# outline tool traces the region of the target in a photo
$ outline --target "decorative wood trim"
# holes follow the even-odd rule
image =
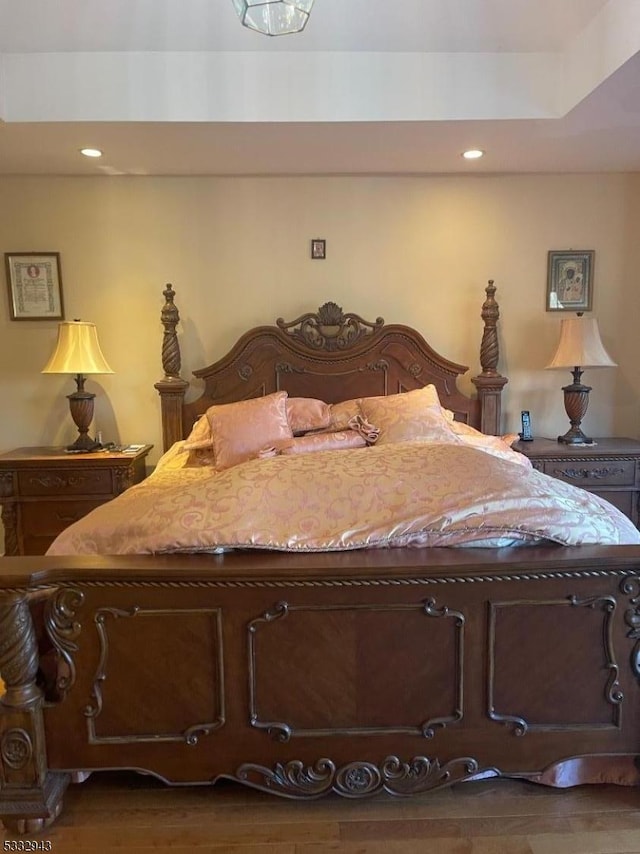
[[[351,762],[339,767],[330,759],[320,759],[310,766],[299,760],[278,763],[271,768],[251,763],[243,763],[231,778],[257,789],[291,799],[302,800],[321,797],[333,793],[352,799],[370,797],[383,791],[390,794],[407,796],[422,793],[461,782],[481,772],[477,760],[467,757],[455,758],[444,764],[437,759],[418,756],[406,762],[395,756],[388,756],[380,765],[366,761]],[[495,769],[487,769],[492,777],[496,775]]]
[[[75,619],[77,609],[81,607],[84,601],[84,594],[76,588],[69,587],[60,589],[47,600],[45,608],[45,629],[52,644],[63,664],[56,681],[57,700],[62,700],[73,686],[76,678],[76,669],[73,656],[78,650],[78,646],[75,642],[75,638],[80,634],[82,626]]]
[[[613,640],[613,619],[617,604],[614,596],[595,596],[582,599],[573,594],[564,599],[543,601],[535,600],[516,600],[508,602],[489,602],[489,621],[487,639],[488,670],[487,687],[488,717],[495,721],[514,725],[513,732],[514,736],[523,736],[529,731],[544,731],[559,730],[563,731],[586,730],[619,729],[621,722],[621,707],[624,697],[618,681],[619,669],[616,661]],[[605,700],[613,707],[612,712],[613,722],[609,724],[594,723],[576,724],[557,723],[553,724],[533,724],[526,721],[522,715],[497,712],[494,706],[495,652],[495,641],[496,619],[498,608],[529,606],[565,606],[594,608],[600,605],[605,615],[602,636],[606,666],[609,671],[609,676],[605,688]]]
[[[0,498],[9,498],[13,496],[15,491],[14,482],[14,472],[10,471],[0,472]]]
[[[7,689],[0,699],[0,817],[6,828],[19,833],[38,832],[53,822],[61,810],[63,793],[69,780],[68,774],[48,774],[46,759],[47,755],[43,719],[43,693],[36,683],[39,663],[38,644],[28,600],[23,596],[1,594],[0,599],[0,673]]]
[[[183,580],[172,581],[138,580],[82,580],[82,588],[169,588],[173,589],[196,588],[226,588],[281,589],[316,588],[407,587],[442,585],[501,583],[511,583],[525,581],[537,581],[544,582],[550,580],[606,578],[626,578],[633,575],[633,571],[619,569],[599,570],[581,569],[560,571],[514,571],[508,574],[496,575],[488,574],[468,576],[453,576],[403,577],[332,579],[315,578],[307,579],[275,580],[242,579],[232,580]],[[47,589],[51,585],[35,585],[28,588],[6,588],[5,592],[24,593],[41,589]]]
[[[383,318],[379,317],[373,322],[367,321],[355,313],[344,313],[341,307],[334,302],[326,302],[315,312],[305,314],[288,323],[282,318],[276,319],[276,325],[288,335],[313,350],[323,350],[327,352],[345,351],[354,347],[363,337],[373,335],[385,326]]]
[[[447,725],[461,720],[463,715],[464,633],[465,615],[446,607],[436,608],[435,599],[430,598],[423,605],[407,604],[381,605],[309,605],[295,606],[283,601],[277,603],[270,609],[249,623],[247,629],[247,637],[249,653],[250,724],[257,729],[264,730],[277,741],[287,742],[293,737],[302,737],[352,735],[378,735],[412,733],[427,738],[434,738],[437,728],[444,729]],[[426,720],[416,726],[398,725],[365,727],[297,728],[287,722],[265,721],[260,719],[257,687],[259,658],[256,647],[256,635],[260,627],[288,617],[292,613],[315,612],[371,612],[412,611],[420,610],[426,616],[437,618],[452,618],[455,623],[455,707],[450,713]]]
[[[134,606],[129,609],[110,607],[104,607],[97,610],[94,615],[94,620],[98,634],[100,646],[100,656],[91,691],[92,701],[85,706],[84,714],[87,719],[88,742],[93,745],[102,744],[136,744],[148,742],[182,742],[190,746],[197,745],[201,737],[221,728],[225,723],[224,654],[223,656],[222,613],[221,608],[185,609],[144,609]],[[218,714],[214,721],[207,723],[196,723],[179,733],[151,733],[140,735],[120,735],[114,734],[101,736],[96,733],[95,722],[103,710],[102,683],[106,680],[109,651],[109,638],[107,630],[107,617],[116,620],[124,618],[185,615],[187,614],[202,614],[211,616],[214,620],[214,629],[216,640],[216,669],[219,688],[218,699]]]
[[[630,665],[632,672],[636,679],[640,682],[640,576],[629,576],[620,583],[620,589],[622,593],[630,597],[629,601],[630,607],[625,612],[624,620],[629,629],[626,636],[636,641],[630,655]]]
[[[592,479],[600,480],[625,473],[623,468],[605,467],[599,469],[581,468],[570,468],[554,469],[552,473],[554,477],[564,477],[575,480]]]
[[[12,501],[2,503],[1,516],[4,531],[4,550],[6,556],[16,556],[20,555],[20,548],[18,532],[19,529],[17,504]]]

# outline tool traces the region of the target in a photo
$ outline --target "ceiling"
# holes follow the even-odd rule
[[[397,174],[640,171],[640,0],[317,0],[304,33],[270,39],[242,27],[229,0],[0,0],[0,174],[117,175],[196,175]],[[83,146],[99,147],[105,155],[95,162],[78,155]],[[486,156],[469,163],[459,155],[469,147],[484,148]]]

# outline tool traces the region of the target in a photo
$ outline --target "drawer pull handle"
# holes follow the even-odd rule
[[[74,522],[81,518],[80,515],[76,514],[66,516],[59,513],[57,513],[56,516],[59,521],[64,522]]]
[[[602,479],[616,475],[623,474],[624,470],[622,467],[612,468],[614,467],[603,467],[605,468],[593,469],[581,468],[583,469],[570,468],[554,469],[554,476],[565,477],[575,479]]]

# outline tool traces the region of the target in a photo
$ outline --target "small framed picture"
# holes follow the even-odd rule
[[[595,251],[591,250],[575,251],[576,250],[553,250],[548,252],[548,272],[546,306],[546,311],[591,311],[593,301],[593,280]]]
[[[20,252],[18,253],[5,253],[5,262],[11,320],[59,320],[64,318],[62,284],[59,252]]]
[[[312,239],[311,244],[311,259],[326,259],[326,239]]]

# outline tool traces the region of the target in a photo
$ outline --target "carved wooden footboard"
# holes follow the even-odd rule
[[[169,783],[208,783],[225,777],[290,798],[315,798],[333,791],[353,799],[382,792],[408,796],[487,774],[518,777],[558,786],[590,782],[638,783],[640,743],[640,551],[633,547],[557,547],[514,551],[402,550],[315,555],[231,554],[219,557],[47,558],[3,559],[0,604],[0,672],[7,688],[0,707],[0,816],[10,829],[34,832],[56,818],[68,780],[98,769],[133,768],[153,773]]]

